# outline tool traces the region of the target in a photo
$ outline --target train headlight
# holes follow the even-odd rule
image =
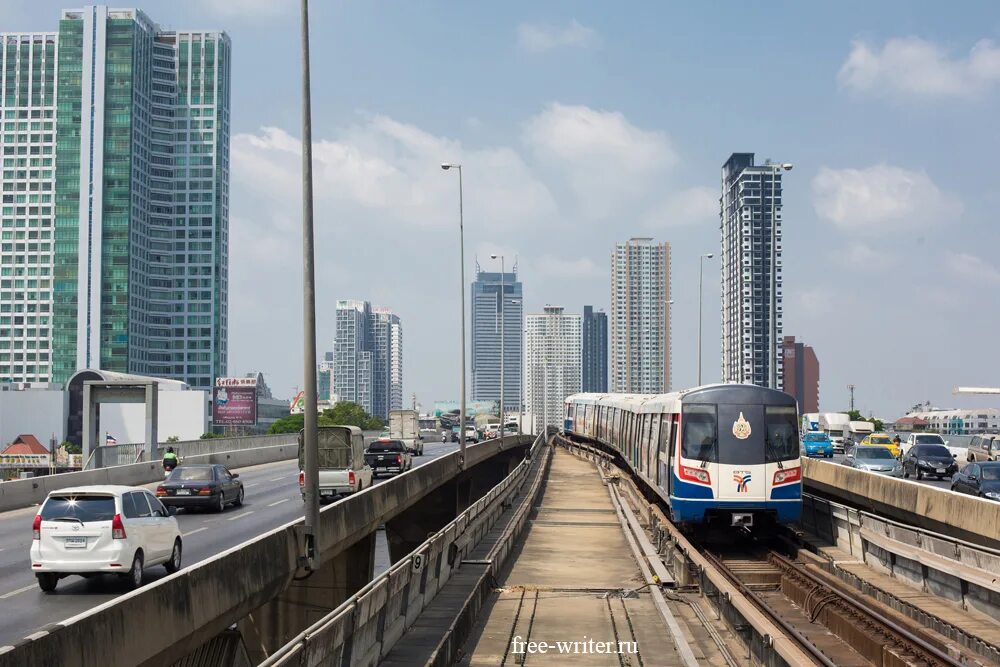
[[[707,469],[685,466],[680,466],[680,477],[686,481],[704,484],[711,484],[710,474]]]
[[[794,468],[790,468],[780,469],[775,472],[772,483],[776,485],[800,481],[801,479],[801,467],[796,467]]]

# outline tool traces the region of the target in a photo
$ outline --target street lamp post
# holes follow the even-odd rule
[[[698,332],[697,386],[701,386],[702,382],[702,317],[703,299],[702,295],[703,279],[703,265],[704,259],[712,259],[713,253],[702,254],[699,258],[699,307]]]
[[[504,315],[505,309],[505,263],[503,255],[492,254],[490,257],[495,260],[499,257],[501,264],[500,298],[501,342],[500,369],[500,397],[499,402],[500,424],[500,438],[503,439],[505,430],[504,393],[505,331],[505,319]]]
[[[312,160],[308,0],[301,0],[302,97],[302,171],[304,318],[304,381],[303,484],[305,500],[305,511],[303,524],[304,552],[302,563],[307,570],[313,570],[317,564],[316,551],[319,540],[317,535],[319,524],[317,408],[315,295]]]
[[[462,171],[462,164],[442,163],[441,168],[446,171],[453,167],[458,171],[459,181],[459,202],[460,260],[461,330],[461,374],[460,391],[461,395],[460,404],[460,431],[459,435],[460,447],[460,468],[464,469],[466,457],[465,429],[466,413],[466,361],[465,298],[464,257],[464,217]]]
[[[781,170],[790,171],[794,165],[790,163],[780,163],[778,164],[768,164],[771,168],[771,224],[770,228],[769,305],[769,362],[770,388],[777,389],[778,385],[777,376],[777,352],[776,301],[776,217],[775,213],[776,203],[776,194],[775,190],[777,173]]]

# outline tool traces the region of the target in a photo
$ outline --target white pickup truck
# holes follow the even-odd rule
[[[364,438],[361,430],[353,426],[332,426],[318,428],[319,470],[319,481],[318,490],[321,501],[330,500],[357,492],[370,487],[373,482],[373,471],[364,458]],[[303,436],[300,432],[299,441],[299,479],[300,491],[305,501],[305,486]]]

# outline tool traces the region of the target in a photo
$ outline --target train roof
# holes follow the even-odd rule
[[[628,410],[639,413],[676,410],[681,402],[690,404],[739,403],[786,406],[796,406],[795,399],[784,392],[754,385],[735,383],[721,383],[702,386],[681,391],[661,394],[583,393],[567,396],[566,403],[604,405]]]

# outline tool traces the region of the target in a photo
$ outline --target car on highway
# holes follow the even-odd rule
[[[974,461],[996,461],[1000,460],[1000,435],[994,434],[982,434],[972,437],[967,449],[967,460],[971,462]]]
[[[903,476],[908,478],[912,475],[921,480],[925,476],[932,476],[942,479],[952,476],[959,469],[954,457],[944,444],[916,444],[911,447],[902,458]]]
[[[465,430],[465,438],[466,442],[479,443],[479,434],[475,427],[471,426],[467,426]]]
[[[961,471],[952,475],[951,490],[994,500],[1000,500],[1000,462],[995,461],[969,463]]]
[[[169,574],[181,569],[182,539],[178,523],[171,509],[166,507],[147,489],[109,484],[66,488],[50,492],[35,515],[32,528],[32,542],[29,552],[32,570],[42,591],[53,592],[61,578],[73,575],[88,577],[108,572],[124,577],[131,589],[141,587],[144,568],[163,565]]]
[[[916,432],[908,435],[901,445],[901,455],[905,457],[913,446],[920,445],[940,445],[946,447],[948,443],[944,439],[940,434],[927,432]]]
[[[393,473],[400,474],[412,468],[412,455],[400,439],[380,438],[370,444],[364,454],[364,459],[367,465],[372,469],[374,478],[378,478],[381,473]]]
[[[217,512],[222,512],[229,503],[236,507],[242,506],[244,499],[244,489],[238,474],[231,473],[225,466],[218,464],[190,464],[177,467],[156,489],[156,495],[164,505],[170,507],[211,509]]]
[[[869,445],[863,446],[859,445],[852,448],[843,460],[841,464],[860,470],[896,477],[903,477],[903,466],[896,458],[888,447],[875,445]]]
[[[899,458],[901,453],[901,449],[892,438],[892,437],[885,433],[873,433],[864,437],[858,444],[860,447],[875,446],[885,447],[891,452],[894,458]]]
[[[814,432],[808,432],[803,436],[802,443],[802,450],[806,456],[816,456],[828,458],[832,458],[834,452],[833,443],[828,434],[818,431]]]

